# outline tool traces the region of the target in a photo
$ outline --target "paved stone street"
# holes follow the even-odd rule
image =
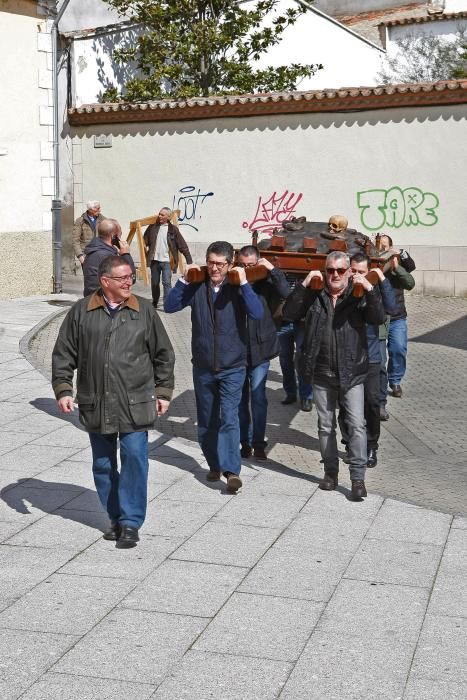
[[[58,414],[47,377],[51,350],[62,315],[39,327],[53,313],[64,311],[48,302],[67,304],[68,296],[0,301],[0,634],[0,696],[2,700],[181,699],[351,699],[460,700],[467,696],[467,453],[464,399],[466,394],[467,302],[460,299],[409,298],[410,338],[408,371],[402,400],[390,398],[390,420],[384,424],[377,468],[368,472],[369,497],[362,503],[349,502],[345,464],[339,490],[328,494],[316,489],[320,470],[315,416],[279,404],[283,396],[277,362],[273,363],[269,384],[269,461],[244,463],[244,490],[236,496],[227,495],[224,485],[205,483],[206,466],[195,440],[194,407],[189,356],[189,314],[162,315],[177,352],[177,392],[169,415],[151,434],[150,502],[140,544],[135,550],[120,551],[100,537],[106,522],[92,484],[88,438],[75,418],[66,420]]]

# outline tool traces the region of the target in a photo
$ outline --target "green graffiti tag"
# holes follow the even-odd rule
[[[377,189],[362,191],[357,193],[357,204],[360,210],[360,217],[361,223],[367,230],[376,231],[384,227],[399,228],[403,226],[434,226],[438,221],[436,210],[439,204],[439,198],[431,192],[424,192],[420,189],[415,187],[404,188],[394,186],[387,190]]]

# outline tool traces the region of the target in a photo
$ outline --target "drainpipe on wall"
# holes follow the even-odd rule
[[[62,244],[61,213],[62,203],[60,197],[59,166],[59,106],[58,102],[59,98],[58,91],[58,25],[60,20],[68,5],[70,0],[63,0],[62,4],[56,15],[52,25],[51,33],[52,47],[52,81],[53,103],[53,144],[54,166],[54,196],[51,209],[52,211],[53,255],[53,293],[59,293],[62,291]]]

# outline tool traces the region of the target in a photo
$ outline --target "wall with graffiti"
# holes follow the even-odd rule
[[[345,214],[351,227],[368,234],[386,230],[400,246],[467,246],[467,240],[463,224],[467,217],[465,186],[467,179],[467,140],[465,136],[466,109],[461,104],[445,107],[426,107],[351,114],[304,114],[222,119],[170,124],[128,124],[79,128],[74,134],[74,146],[79,143],[82,173],[82,200],[99,198],[104,212],[120,219],[125,230],[131,220],[151,215],[164,205],[178,210],[179,225],[187,242],[206,243],[220,238],[243,244],[250,240],[252,229],[267,237],[288,218],[305,215],[311,221],[327,221],[332,214]],[[112,148],[94,148],[94,136],[112,133]]]

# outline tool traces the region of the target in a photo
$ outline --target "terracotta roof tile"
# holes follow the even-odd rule
[[[467,13],[465,10],[464,12],[431,14],[425,14],[424,16],[408,17],[384,21],[379,24],[384,26],[397,26],[417,23],[421,23],[437,21],[455,20],[462,19],[467,19]]]
[[[69,123],[74,126],[89,124],[128,122],[192,120],[197,119],[280,114],[288,113],[361,111],[386,108],[467,103],[467,80],[452,80],[435,83],[421,83],[359,87],[299,92],[287,92],[191,98],[186,100],[165,100],[142,103],[119,103],[89,104],[68,110]]]

